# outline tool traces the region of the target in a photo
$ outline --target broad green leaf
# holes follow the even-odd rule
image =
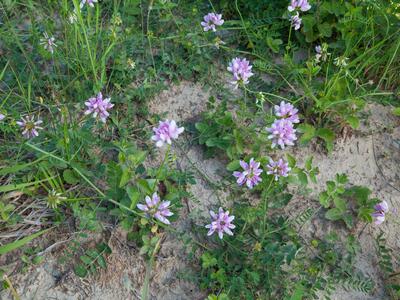
[[[139,200],[141,195],[139,191],[138,191],[136,187],[132,186],[127,186],[126,189],[126,191],[131,202],[130,208],[132,209],[136,207],[136,203],[137,204]]]
[[[84,255],[83,255],[81,256],[80,257],[81,261],[86,264],[89,265],[93,263],[93,259],[88,256]]]
[[[216,265],[217,265],[217,259],[210,254],[211,253],[205,252],[201,257],[202,263],[202,267],[205,269],[212,267]]]
[[[400,116],[400,107],[398,107],[393,110],[393,114],[397,116]]]
[[[358,128],[360,123],[359,119],[355,116],[350,116],[346,118],[346,120],[353,129],[357,129]]]
[[[86,277],[88,272],[84,265],[80,264],[76,264],[78,265],[75,265],[74,270],[75,274],[80,277],[82,278]]]
[[[354,223],[353,217],[349,214],[344,214],[342,217],[342,218],[344,221],[347,227],[350,229],[353,227]]]
[[[330,196],[335,190],[336,185],[334,181],[327,181],[326,183],[327,187],[327,191]]]
[[[319,201],[321,205],[325,208],[328,208],[330,205],[330,200],[329,196],[327,192],[323,192],[321,193],[320,193],[319,197]]]
[[[79,182],[79,178],[74,174],[73,170],[69,169],[67,169],[63,171],[63,177],[66,183],[73,185],[78,183]]]
[[[332,25],[326,22],[317,25],[318,30],[321,35],[321,36],[326,37],[330,37],[332,34]]]
[[[335,176],[337,182],[341,184],[346,184],[348,182],[348,178],[346,174],[336,174],[336,178]]]
[[[296,160],[294,156],[293,156],[288,153],[287,152],[286,156],[289,166],[289,167],[294,168],[296,164]]]
[[[279,46],[282,45],[283,41],[280,39],[273,39],[272,37],[268,36],[266,40],[266,42],[269,48],[275,53],[279,53]]]
[[[305,163],[305,168],[307,171],[311,171],[312,167],[312,165],[313,157],[311,156],[308,158],[307,159]]]
[[[346,201],[343,199],[337,196],[336,195],[333,199],[333,201],[337,209],[338,208],[342,213],[345,212],[347,210]]]
[[[236,170],[239,169],[240,165],[239,160],[235,160],[231,162],[227,165],[226,169],[229,171],[231,171],[231,172]]]
[[[342,213],[338,208],[333,208],[329,210],[328,210],[325,215],[326,218],[333,221],[339,220],[341,219],[343,214]]]
[[[105,260],[103,256],[101,255],[99,255],[97,259],[97,261],[100,267],[104,269],[106,269],[107,265]]]
[[[327,128],[320,128],[316,131],[316,135],[325,141],[328,152],[332,152],[333,148],[333,143],[335,139],[335,135],[333,131]]]
[[[307,185],[308,183],[308,179],[306,173],[305,173],[302,171],[300,171],[297,175],[299,180],[302,185]]]
[[[303,285],[299,282],[298,282],[295,287],[295,290],[289,300],[302,300],[303,298],[304,293],[304,289]]]
[[[316,132],[315,128],[311,125],[307,124],[302,124],[298,126],[298,128],[299,132],[303,133],[299,140],[300,144],[306,144],[312,139],[315,137],[315,132]]]

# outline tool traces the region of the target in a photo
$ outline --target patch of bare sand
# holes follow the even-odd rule
[[[297,157],[299,165],[303,164],[306,157],[314,156],[313,164],[319,168],[318,183],[312,185],[312,194],[306,197],[296,196],[287,208],[288,212],[302,211],[307,207],[315,206],[318,202],[318,193],[326,189],[326,181],[334,179],[335,174],[345,173],[348,177],[350,184],[365,186],[372,190],[372,196],[388,202],[391,208],[391,214],[381,226],[368,225],[365,229],[359,228],[356,233],[358,235],[361,246],[361,252],[357,257],[357,268],[378,283],[375,292],[371,297],[360,292],[346,291],[339,287],[335,292],[332,299],[337,300],[349,299],[371,300],[388,299],[383,288],[382,275],[378,266],[375,238],[382,230],[387,240],[387,246],[396,252],[400,249],[398,213],[397,209],[400,205],[400,149],[398,145],[400,138],[399,118],[394,117],[389,107],[373,104],[367,107],[369,118],[353,136],[341,139],[336,142],[333,152],[329,155],[314,152],[313,147],[297,148],[292,152]],[[307,236],[322,237],[329,231],[334,224],[323,220],[323,216],[319,219],[315,219],[303,228]]]

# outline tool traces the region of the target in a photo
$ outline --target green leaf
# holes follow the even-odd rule
[[[286,156],[289,166],[289,167],[294,168],[296,164],[296,160],[294,156],[293,156],[288,153],[287,152]]]
[[[304,293],[304,289],[303,285],[299,282],[298,282],[295,287],[295,290],[290,298],[290,300],[302,300],[303,298]]]
[[[335,135],[333,131],[327,128],[321,128],[316,131],[316,135],[325,141],[328,152],[332,152],[333,148],[333,144],[335,137]]]
[[[326,218],[333,221],[339,220],[341,219],[343,214],[342,213],[338,208],[333,208],[329,210],[328,210],[325,215]]]
[[[99,252],[107,254],[111,254],[112,252],[111,248],[105,243],[103,242],[104,243],[100,243],[96,245],[96,248]]]
[[[119,187],[121,188],[125,186],[130,180],[132,176],[131,175],[130,169],[127,167],[123,167],[122,170],[121,179],[120,177]]]
[[[318,30],[321,35],[321,36],[326,37],[330,37],[332,34],[332,25],[326,22],[317,25]]]
[[[300,144],[306,144],[312,139],[315,137],[316,130],[312,125],[306,124],[300,124],[297,128],[299,132],[303,133],[299,140]]]
[[[353,223],[353,218],[350,214],[346,214],[342,216],[342,218],[344,221],[347,227],[350,229],[352,228],[354,224],[353,225],[354,221]]]
[[[312,15],[305,15],[307,16],[302,16],[303,29],[305,33],[311,32],[312,34],[313,30],[313,27],[316,23],[316,18]]]
[[[97,261],[100,267],[104,269],[108,268],[107,267],[106,261],[105,260],[103,256],[101,255],[99,255],[97,259]]]
[[[399,116],[400,116],[400,107],[395,108],[393,111],[392,111],[394,115]]]
[[[353,129],[357,129],[359,126],[360,122],[358,118],[354,116],[350,116],[346,118],[346,120]]]
[[[76,177],[72,169],[67,169],[63,171],[63,177],[66,183],[73,185],[78,183],[79,182],[79,178]]]
[[[84,255],[80,256],[81,261],[86,264],[88,265],[92,264],[93,260],[93,259],[88,256]]]
[[[312,167],[313,156],[312,158],[312,156],[308,158],[307,159],[305,163],[305,168],[307,171],[311,171]]]
[[[299,180],[302,185],[307,185],[308,183],[308,179],[306,173],[302,172],[304,171],[299,171],[297,175]]]
[[[239,169],[240,165],[239,160],[235,160],[231,162],[227,165],[226,169],[229,171],[231,171],[231,172],[236,170]]]
[[[100,253],[96,250],[94,249],[90,249],[85,253],[93,259],[97,259],[97,258],[99,254]]]
[[[132,209],[136,207],[136,205],[138,202],[140,198],[140,193],[137,189],[136,187],[132,186],[127,186],[126,189],[126,191],[131,202],[130,208]]]
[[[154,180],[150,179],[146,180],[141,178],[137,180],[137,185],[143,193],[147,195],[151,195],[153,193],[153,189],[152,186],[154,186]]]
[[[345,212],[347,210],[346,201],[343,199],[337,196],[335,196],[333,200],[334,203],[337,209],[338,208],[342,213]]]
[[[279,53],[279,46],[282,45],[283,41],[280,39],[273,39],[272,37],[268,36],[266,40],[266,42],[269,48],[275,53]]]
[[[327,188],[327,192],[329,195],[333,194],[334,190],[335,192],[336,185],[334,181],[328,181],[326,182]]]
[[[338,183],[342,184],[346,184],[348,182],[348,178],[346,174],[336,174],[336,178],[335,178]]]
[[[210,254],[211,253],[206,252],[201,256],[202,264],[202,268],[206,269],[214,266],[217,265],[217,259]]]
[[[319,201],[321,205],[325,208],[328,208],[330,205],[330,198],[327,192],[325,191],[321,193],[320,193],[319,197]]]
[[[75,265],[74,270],[75,274],[80,277],[82,278],[86,277],[88,272],[84,265],[78,264],[79,265]]]
[[[135,165],[137,165],[141,163],[145,160],[147,152],[143,151],[137,151],[133,154],[128,155],[128,160],[134,164]]]

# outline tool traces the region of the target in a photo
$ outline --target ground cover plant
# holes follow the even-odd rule
[[[386,241],[390,235],[384,226],[398,226],[396,199],[380,199],[380,191],[352,182],[347,174],[333,173],[325,183],[319,180],[321,172],[313,155],[299,156],[300,147],[311,147],[315,154],[332,155],[337,142],[375,130],[368,122],[368,106],[378,103],[388,108],[393,119],[399,116],[400,6],[396,1],[334,0],[249,1],[96,0],[24,1],[4,0],[0,5],[0,270],[2,277],[2,296],[17,299],[28,298],[15,275],[39,268],[50,253],[57,253],[57,266],[77,278],[95,280],[113,266],[111,238],[117,227],[125,233],[122,243],[135,253],[138,263],[145,262],[136,297],[142,299],[156,299],[152,285],[162,260],[161,249],[167,238],[180,246],[189,262],[185,274],[171,274],[194,285],[199,294],[169,296],[164,299],[341,299],[340,289],[359,292],[366,299],[400,299],[398,244]],[[193,111],[188,118],[172,118],[174,108],[163,102],[162,93],[182,81],[196,82],[209,92],[209,96],[201,111]],[[204,161],[213,159],[224,166],[209,176],[190,160],[190,148],[200,151]],[[376,260],[377,273],[365,272],[358,266],[364,251],[360,236],[365,236],[374,246],[366,251]],[[217,201],[203,202],[202,193],[193,192],[201,179]],[[161,96],[158,106],[166,113],[153,113],[151,102]],[[385,128],[379,134],[396,132],[396,128]],[[310,224],[317,224],[314,230],[306,230]],[[125,269],[136,267],[126,263]]]

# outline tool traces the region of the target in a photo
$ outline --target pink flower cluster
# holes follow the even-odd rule
[[[299,123],[298,110],[293,105],[289,103],[284,103],[286,102],[282,101],[279,106],[277,105],[274,106],[275,111],[275,115],[280,118],[285,119],[293,123]]]
[[[308,0],[291,0],[291,4],[288,7],[288,11],[291,12],[296,10],[300,10],[304,12],[309,10],[310,8],[311,10],[311,6],[308,2]]]
[[[237,178],[237,183],[242,186],[245,182],[248,188],[251,189],[255,186],[260,182],[262,181],[261,177],[260,176],[263,171],[259,168],[260,166],[260,162],[256,162],[252,157],[249,162],[250,163],[246,163],[245,161],[240,160],[240,165],[243,169],[243,171],[242,172],[236,171],[232,175]]]
[[[299,30],[301,26],[302,22],[302,19],[300,18],[299,11],[304,12],[305,12],[311,9],[311,5],[309,4],[308,0],[291,0],[291,2],[289,6],[288,7],[288,11],[291,12],[296,12],[296,14],[291,16],[290,19],[292,26],[295,30]]]
[[[389,212],[389,207],[387,202],[385,201],[383,201],[374,206],[375,212],[371,214],[374,220],[375,225],[378,225],[382,224],[385,220],[385,214]]]
[[[145,197],[146,204],[137,204],[137,208],[138,208],[144,212],[150,217],[153,217],[163,223],[169,225],[170,221],[166,218],[173,215],[174,214],[170,211],[168,207],[170,206],[170,201],[160,201],[160,197],[155,192],[150,199],[149,195]]]
[[[275,115],[281,119],[276,119],[270,128],[265,128],[270,134],[267,138],[272,140],[272,148],[275,148],[278,144],[283,150],[287,146],[294,145],[294,141],[297,140],[296,133],[293,123],[299,123],[298,110],[291,105],[290,103],[286,103],[282,101],[279,106],[275,105]]]
[[[241,84],[245,85],[249,83],[248,79],[252,76],[254,75],[251,71],[252,67],[249,61],[247,61],[244,57],[243,59],[239,58],[234,58],[230,63],[227,69],[228,71],[232,73],[233,77],[233,81],[231,83],[236,87],[234,88],[238,88],[239,84]]]
[[[273,161],[271,158],[267,167],[268,169],[267,174],[272,175],[274,175],[276,182],[279,178],[280,177],[287,177],[289,172],[291,169],[288,164],[289,163],[283,160],[284,159],[280,159],[277,161]]]
[[[221,26],[224,22],[224,20],[222,18],[222,14],[208,13],[208,14],[204,16],[204,22],[201,22],[202,27],[203,25],[203,30],[206,31],[212,30],[214,33],[216,30],[216,26]]]
[[[302,19],[300,17],[298,12],[296,12],[296,15],[291,16],[290,19],[292,27],[296,30],[296,31],[300,29],[302,23]]]
[[[180,134],[184,131],[184,127],[177,127],[177,123],[173,120],[171,121],[167,120],[159,122],[159,126],[155,128],[153,128],[154,134],[151,138],[152,140],[156,142],[156,146],[161,147],[166,143],[170,145],[172,143],[172,139],[177,139],[179,135]]]
[[[34,116],[26,116],[25,118],[21,116],[21,121],[17,121],[16,123],[21,127],[23,136],[28,139],[36,137],[39,135],[38,130],[44,129],[39,125],[43,123],[43,121],[39,119],[36,122]]]
[[[54,37],[50,37],[47,33],[48,32],[44,32],[44,37],[40,39],[40,44],[48,51],[53,54],[54,52],[54,48],[58,46],[57,45],[55,42],[55,38]]]
[[[112,108],[115,105],[110,103],[110,98],[103,99],[103,95],[100,91],[96,97],[89,98],[85,103],[86,107],[87,105],[87,110],[85,111],[85,115],[93,114],[93,117],[96,118],[98,117],[104,124],[109,114],[108,110]]]
[[[225,233],[232,236],[233,234],[234,233],[230,230],[235,228],[235,224],[231,224],[235,217],[233,216],[229,216],[229,211],[224,211],[220,206],[218,213],[215,213],[212,211],[209,212],[212,218],[211,223],[205,226],[209,230],[207,235],[210,236],[216,232],[217,232],[220,239],[222,239],[224,234]]]

